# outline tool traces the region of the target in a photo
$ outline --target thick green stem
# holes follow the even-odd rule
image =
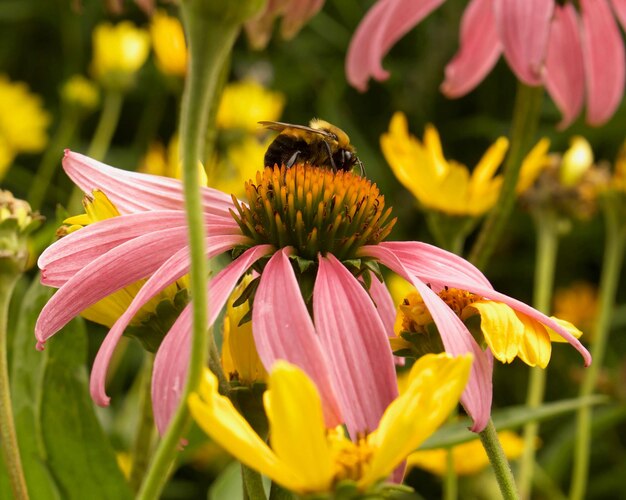
[[[146,352],[143,366],[140,375],[139,387],[140,411],[132,452],[132,456],[131,469],[129,481],[134,492],[138,491],[147,469],[151,453],[154,430],[154,423],[151,398],[151,381],[153,365],[153,355]]]
[[[458,477],[455,470],[455,467],[453,451],[453,447],[451,447],[446,450],[446,472],[444,477],[443,490],[443,496],[444,500],[456,500],[458,497]]]
[[[483,270],[504,230],[515,203],[515,191],[522,162],[530,148],[538,125],[543,94],[543,87],[530,87],[518,82],[517,91],[513,114],[512,127],[510,135],[510,148],[504,167],[504,179],[498,202],[492,210],[483,225],[469,256],[469,260]]]
[[[190,66],[183,96],[180,129],[180,144],[183,166],[183,181],[185,197],[191,259],[191,290],[193,309],[193,326],[187,379],[179,405],[157,450],[149,471],[137,498],[148,500],[157,498],[164,485],[171,467],[177,455],[179,442],[190,417],[187,405],[188,396],[197,388],[209,353],[212,369],[216,370],[223,387],[225,378],[216,360],[219,356],[213,337],[207,331],[208,316],[206,283],[208,267],[205,256],[205,240],[206,234],[200,189],[197,172],[198,164],[204,153],[203,148],[208,128],[215,125],[208,123],[208,112],[217,90],[220,73],[237,36],[242,22],[254,12],[252,0],[245,2],[207,2],[203,0],[188,0],[180,3],[189,46]]]
[[[510,466],[499,441],[495,427],[492,420],[490,419],[485,429],[479,433],[482,444],[487,454],[496,477],[502,496],[503,500],[518,500],[518,495],[514,478]]]
[[[626,240],[626,229],[619,210],[615,206],[609,205],[605,209],[606,227],[606,238],[603,264],[600,282],[599,301],[599,309],[595,332],[592,340],[591,351],[593,362],[586,372],[580,391],[580,397],[585,398],[593,393],[604,359],[613,311],[614,303],[622,265]],[[573,473],[569,499],[576,500],[582,500],[585,496],[587,484],[591,438],[591,427],[592,411],[590,406],[585,406],[578,410]]]
[[[33,210],[39,210],[42,204],[54,174],[62,156],[62,149],[69,144],[74,134],[79,121],[79,116],[77,112],[72,110],[66,110],[62,116],[59,125],[51,142],[43,156],[30,190],[28,196],[28,200]]]
[[[20,456],[15,427],[11,399],[8,369],[7,332],[8,310],[13,290],[20,274],[0,274],[0,443],[14,498],[18,500],[24,500],[29,498]]]
[[[543,210],[534,216],[537,233],[536,260],[534,282],[533,306],[544,313],[549,314],[551,305],[555,270],[559,239],[558,228],[559,221],[557,215],[549,211]],[[524,427],[524,449],[521,460],[518,479],[518,483],[521,499],[530,498],[535,457],[535,450],[539,427],[539,422],[528,422]],[[526,403],[529,408],[537,408],[542,404],[544,396],[546,379],[546,370],[539,367],[531,367]]]
[[[263,486],[261,475],[256,471],[242,464],[241,466],[242,472],[242,481],[243,481],[245,497],[251,500],[266,500],[266,495]]]

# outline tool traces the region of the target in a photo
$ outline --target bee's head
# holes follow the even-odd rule
[[[354,166],[361,163],[359,159],[356,155],[353,148],[351,146],[348,148],[341,148],[336,151],[333,155],[333,160],[335,164],[339,170],[349,171],[353,169]]]
[[[332,135],[334,140],[336,141],[339,148],[344,148],[351,149],[349,136],[340,128],[326,121],[319,119],[314,119],[310,121],[309,126],[313,129],[322,130]]]

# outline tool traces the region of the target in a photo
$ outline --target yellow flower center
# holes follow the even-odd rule
[[[367,179],[351,172],[329,170],[306,164],[298,164],[288,169],[284,166],[269,168],[257,173],[256,182],[249,181],[245,185],[247,205],[234,200],[237,213],[231,212],[244,233],[258,244],[272,244],[275,248],[293,247],[299,257],[315,261],[318,253],[331,253],[341,260],[354,258],[358,249],[364,245],[379,243],[387,237],[395,222],[395,218],[390,220],[391,208],[385,210],[384,199],[376,185]]]
[[[467,291],[445,287],[438,295],[453,311],[459,318],[464,319],[466,317],[464,312],[465,308],[478,300],[482,298]]]
[[[374,450],[364,435],[359,436],[356,442],[351,441],[345,437],[343,429],[340,427],[328,431],[327,439],[332,451],[334,460],[334,482],[338,483],[344,480],[358,481],[364,474],[374,453]]]

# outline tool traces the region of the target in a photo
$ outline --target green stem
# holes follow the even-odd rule
[[[143,366],[139,376],[141,377],[139,390],[140,404],[140,415],[138,420],[134,444],[133,442],[131,469],[129,482],[134,492],[138,491],[149,464],[149,458],[151,454],[153,436],[154,432],[154,423],[151,398],[151,381],[153,365],[153,355],[146,352]]]
[[[592,394],[596,385],[603,363],[613,312],[614,303],[622,265],[626,240],[626,230],[620,213],[614,205],[609,205],[605,207],[606,225],[606,236],[604,258],[600,281],[599,302],[599,311],[591,347],[593,362],[586,372],[580,391],[580,397],[584,398]],[[573,473],[570,491],[570,500],[581,500],[585,497],[587,482],[591,437],[591,409],[588,405],[578,410]]]
[[[245,497],[251,500],[266,500],[266,495],[263,486],[261,475],[256,471],[242,464],[241,466]]]
[[[519,82],[517,90],[513,114],[509,153],[504,166],[504,179],[498,202],[492,210],[483,225],[469,256],[469,260],[479,268],[483,269],[494,251],[495,247],[503,232],[516,200],[515,191],[521,165],[525,156],[530,148],[538,125],[543,94],[543,87],[531,87]]]
[[[443,486],[443,496],[444,500],[456,500],[458,497],[458,478],[455,469],[454,457],[453,452],[453,447],[449,447],[446,451],[446,469]]]
[[[87,155],[99,161],[103,160],[110,146],[111,141],[118,124],[123,102],[123,95],[120,91],[108,90],[103,101],[103,106],[97,126],[87,151]],[[83,194],[79,187],[74,187],[68,203],[68,213],[76,213],[80,208]]]
[[[18,500],[23,500],[29,498],[21,462],[14,421],[11,399],[8,369],[7,334],[7,326],[9,305],[14,287],[20,274],[2,274],[0,276],[0,439],[3,456],[9,477],[14,498]]]
[[[544,313],[549,314],[552,298],[555,271],[559,240],[558,231],[558,216],[550,211],[541,211],[534,216],[537,234],[536,259],[534,282],[533,304],[535,308]],[[524,446],[519,470],[518,483],[521,499],[530,498],[535,457],[535,450],[539,427],[539,423],[534,420],[525,424],[524,429]],[[544,396],[546,379],[546,370],[539,367],[532,367],[530,371],[530,378],[528,387],[526,403],[529,408],[537,408],[542,404]]]
[[[188,225],[191,262],[190,278],[193,309],[193,325],[188,375],[179,405],[159,446],[137,498],[148,500],[158,498],[167,478],[168,472],[177,455],[179,442],[190,417],[187,405],[188,397],[197,387],[210,352],[211,368],[216,370],[223,386],[225,379],[218,362],[219,355],[212,335],[207,331],[208,315],[206,281],[208,268],[205,256],[205,228],[200,189],[197,172],[198,161],[203,157],[203,147],[208,127],[213,127],[214,123],[208,123],[208,111],[217,89],[220,73],[237,36],[242,22],[254,12],[251,2],[206,2],[202,0],[188,0],[180,3],[189,46],[190,66],[183,95],[180,129],[181,150],[183,165],[183,182]]]
[[[40,163],[35,177],[28,195],[29,202],[33,210],[39,210],[45,198],[46,193],[56,169],[60,163],[60,159],[62,155],[62,149],[70,143],[79,122],[79,116],[76,111],[66,110],[62,116],[59,125],[51,142],[44,154]]]
[[[270,488],[269,500],[294,500],[295,496],[289,491],[285,489],[278,484],[273,481]]]
[[[482,444],[487,454],[496,477],[502,496],[503,500],[515,500],[519,499],[514,478],[510,466],[499,441],[495,427],[492,420],[490,419],[485,429],[479,433]]]

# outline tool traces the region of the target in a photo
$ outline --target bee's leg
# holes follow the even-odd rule
[[[286,163],[286,165],[285,163],[286,168],[290,168],[294,165],[297,160],[298,157],[301,153],[301,151],[297,151],[292,154],[292,155]]]
[[[360,171],[360,176],[363,177],[365,176],[365,168],[361,160],[359,158],[358,160],[358,164]]]
[[[337,172],[337,167],[334,161],[330,146],[327,141],[323,141],[327,150],[331,165],[334,172]]]

